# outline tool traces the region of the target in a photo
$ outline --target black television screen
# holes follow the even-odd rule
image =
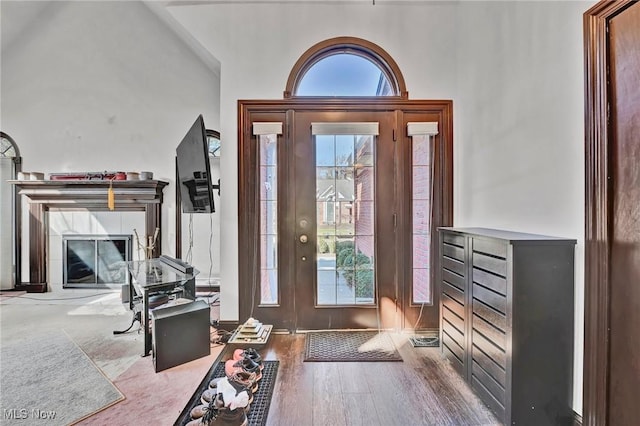
[[[208,147],[204,122],[202,115],[199,116],[176,149],[178,183],[183,213],[211,213],[215,212]]]

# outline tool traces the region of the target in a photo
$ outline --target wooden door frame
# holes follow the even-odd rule
[[[256,219],[257,215],[258,193],[255,186],[256,178],[256,153],[252,135],[253,116],[260,117],[259,121],[269,121],[267,117],[273,117],[273,121],[282,121],[284,126],[284,134],[277,139],[285,144],[284,150],[289,149],[286,142],[290,139],[289,128],[295,111],[376,111],[425,112],[438,117],[439,127],[439,137],[442,141],[442,149],[439,160],[443,164],[436,171],[441,187],[434,197],[438,199],[440,214],[433,224],[433,230],[438,226],[451,226],[453,222],[453,103],[449,100],[409,100],[393,97],[387,98],[348,98],[325,99],[315,98],[291,98],[280,100],[238,100],[238,168],[239,190],[238,196],[239,246],[239,305],[240,323],[253,314],[262,321],[261,314],[271,307],[260,306],[256,299],[259,295],[259,277],[251,271],[259,258],[255,240],[259,224]],[[439,288],[433,273],[439,266],[432,262],[432,279],[434,296],[433,307],[439,309]],[[279,253],[293,253],[293,241],[279,240]],[[291,303],[278,307],[289,318],[294,318],[295,307]],[[296,325],[285,321],[283,328],[294,331]],[[432,259],[437,259],[437,244],[433,243]],[[284,226],[294,226],[290,218],[284,218]],[[291,170],[285,170],[285,176],[292,179]],[[398,256],[398,262],[406,262],[406,257]],[[399,310],[403,307],[403,301],[397,300]],[[281,273],[290,274],[290,271],[279,269]],[[398,270],[405,265],[398,263]],[[280,254],[278,262],[283,262]],[[250,308],[253,302],[255,311]]]
[[[610,253],[611,235],[608,227],[612,202],[608,188],[609,167],[610,129],[608,122],[609,96],[608,77],[608,32],[609,20],[631,5],[632,1],[602,1],[583,14],[585,68],[585,244],[585,275],[583,400],[583,424],[595,426],[607,424],[609,403],[608,386],[610,366],[608,340],[610,321]]]

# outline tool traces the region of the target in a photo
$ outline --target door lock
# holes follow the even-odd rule
[[[308,236],[306,234],[302,234],[301,236],[300,234],[299,241],[304,244],[308,242]]]

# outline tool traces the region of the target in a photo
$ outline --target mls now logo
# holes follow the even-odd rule
[[[3,409],[3,418],[6,420],[21,419],[25,419],[29,418],[29,413],[27,409],[17,409],[13,408],[15,409]]]
[[[30,419],[45,420],[53,420],[56,416],[56,411],[48,411],[36,409],[29,410],[25,409],[20,409],[14,408],[12,409],[3,409],[3,418],[6,420],[22,420],[32,418]]]
[[[56,415],[56,411],[48,411],[36,409],[32,409],[31,412],[31,418],[36,419],[50,420],[54,419]]]

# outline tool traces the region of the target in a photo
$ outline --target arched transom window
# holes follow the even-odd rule
[[[291,71],[284,94],[285,98],[292,97],[377,97],[381,96],[407,98],[407,93],[402,75],[394,60],[382,48],[368,41],[352,37],[338,37],[321,42],[313,46],[302,55]]]

